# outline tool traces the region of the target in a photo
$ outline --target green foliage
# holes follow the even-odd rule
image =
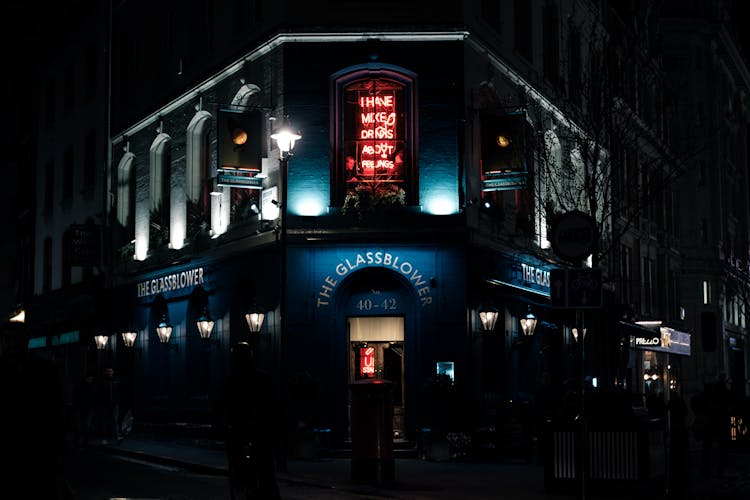
[[[359,184],[354,190],[348,192],[344,201],[342,208],[342,214],[353,213],[357,215],[360,222],[366,214],[375,212],[395,207],[401,207],[405,206],[406,202],[405,198],[406,194],[404,190],[396,185],[388,183],[380,183],[375,182]]]

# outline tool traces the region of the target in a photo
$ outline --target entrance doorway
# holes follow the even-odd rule
[[[369,378],[391,381],[393,390],[393,440],[402,440],[405,435],[404,404],[404,318],[396,316],[378,317],[348,317],[349,345],[349,383]],[[349,399],[348,405],[349,411],[352,405]]]

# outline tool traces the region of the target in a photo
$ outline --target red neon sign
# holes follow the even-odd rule
[[[360,373],[361,377],[366,378],[373,378],[375,373],[375,347],[361,347],[360,350]]]
[[[404,181],[404,121],[402,107],[403,87],[396,83],[383,80],[364,80],[349,85],[346,89],[345,133],[344,131],[345,178],[348,183],[382,181],[399,183]]]

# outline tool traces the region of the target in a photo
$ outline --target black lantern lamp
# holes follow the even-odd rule
[[[265,313],[260,310],[256,305],[253,305],[248,311],[245,316],[249,329],[251,333],[256,333],[260,332],[265,318]]]
[[[538,321],[535,315],[532,314],[529,305],[529,310],[525,317],[520,319],[520,323],[522,331],[525,337],[530,337],[534,335],[535,330]]]
[[[482,326],[482,330],[486,332],[493,332],[499,315],[497,308],[491,307],[483,307],[479,312],[479,316]]]
[[[163,344],[169,344],[169,343],[173,328],[171,324],[169,324],[166,313],[162,317],[161,322],[157,325],[156,330],[159,341]]]
[[[94,339],[96,346],[97,350],[102,350],[106,349],[109,338],[110,337],[104,334],[94,335]]]
[[[131,348],[134,347],[137,336],[137,332],[134,330],[129,330],[121,334],[123,340],[123,344],[127,347]]]
[[[211,317],[208,311],[207,305],[202,311],[196,322],[199,334],[202,339],[209,339],[211,335],[215,322]]]

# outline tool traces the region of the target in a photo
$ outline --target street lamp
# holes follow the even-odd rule
[[[287,220],[288,198],[288,162],[296,141],[301,140],[301,135],[293,131],[289,125],[288,117],[285,117],[282,127],[269,137],[276,142],[280,152],[279,157],[279,165],[281,177],[280,226],[279,244],[280,250],[281,283],[279,312],[280,326],[279,355],[280,373],[286,370],[285,361],[286,351],[285,347],[286,339],[286,309],[287,253]],[[281,468],[285,471],[286,464],[285,457],[281,457]],[[281,373],[283,379],[284,374]]]

